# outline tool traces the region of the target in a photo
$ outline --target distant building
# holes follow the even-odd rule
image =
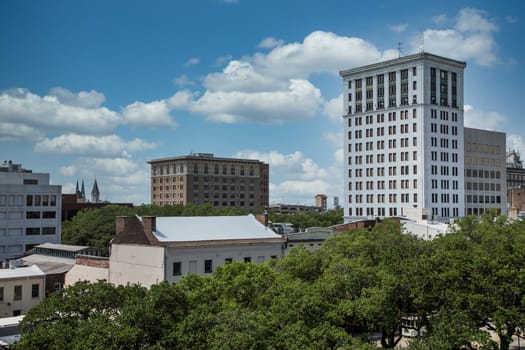
[[[268,208],[269,211],[273,213],[282,214],[295,214],[303,212],[317,212],[321,211],[321,208],[317,206],[312,206],[293,204],[282,204],[278,203],[280,204],[271,204]]]
[[[112,203],[108,201],[100,201],[100,192],[96,178],[95,178],[91,192],[91,201],[88,201],[85,196],[84,180],[82,180],[82,187],[79,187],[78,179],[77,181],[75,194],[62,194],[62,221],[70,220],[81,210],[91,208],[95,209],[97,208],[101,208],[108,205],[116,205],[120,206],[133,207],[133,203]]]
[[[323,212],[327,210],[327,196],[324,194],[317,194],[315,197],[315,203],[316,207],[319,207]]]
[[[45,274],[35,265],[27,267],[9,268],[0,269],[0,317],[6,317],[24,315],[34,306],[38,305],[44,299],[45,278]]]
[[[130,283],[139,283],[147,287],[165,280],[171,283],[175,282],[188,273],[210,274],[219,266],[229,262],[241,261],[255,263],[262,263],[272,258],[283,255],[285,239],[258,221],[251,213],[246,216],[175,217],[116,217],[116,235],[111,242],[110,252],[109,282],[118,285]]]
[[[213,154],[203,153],[198,153],[179,157],[155,159],[148,162],[151,166],[151,201],[152,205],[201,204],[208,204],[215,207],[238,207],[251,211],[260,210],[268,206],[269,200],[269,165],[257,160],[226,158],[216,158]]]
[[[51,185],[49,173],[34,173],[30,170],[23,169],[21,164],[15,164],[10,161],[0,165],[0,260],[20,256],[38,244],[47,243],[61,243],[61,208],[62,202],[60,185]]]
[[[464,156],[465,188],[465,215],[482,215],[489,209],[495,209],[500,213],[506,215],[507,211],[506,170],[505,164],[506,162],[505,147],[506,143],[506,133],[468,128],[464,128],[464,145],[465,149]]]
[[[340,207],[339,201],[339,197],[337,196],[336,195],[333,199],[333,202],[334,208],[339,209]]]

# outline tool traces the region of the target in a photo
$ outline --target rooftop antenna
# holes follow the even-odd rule
[[[402,48],[402,43],[400,42],[398,42],[398,58],[401,57],[402,53],[402,51],[401,46]]]
[[[424,31],[421,35],[421,43],[420,52],[423,53],[424,53],[424,42],[425,36]]]

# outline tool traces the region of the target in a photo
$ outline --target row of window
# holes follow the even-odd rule
[[[20,301],[22,300],[23,292],[23,286],[21,285],[15,285],[13,288],[13,301]],[[36,283],[37,284],[32,284],[31,289],[31,297],[34,298],[39,298],[40,296],[40,284]],[[5,287],[4,286],[0,286],[0,303],[5,302],[11,302],[8,300],[4,300],[4,291]]]
[[[382,217],[386,216],[387,211],[385,209],[387,208],[381,207],[376,208],[370,207],[363,208],[361,207],[354,208],[350,207],[348,209],[348,215],[352,217],[355,209],[355,216],[377,216]],[[441,207],[441,217],[450,217],[450,210],[451,208],[447,207]],[[393,217],[398,215],[398,210],[394,207],[390,207],[388,210],[388,215]],[[459,217],[459,208],[452,208],[452,209],[453,217]],[[432,216],[437,216],[439,212],[438,208],[432,208]]]
[[[465,169],[465,177],[468,178],[475,178],[500,179],[501,175],[500,171],[496,171],[492,170],[493,171],[485,170],[469,169]]]
[[[501,196],[497,196],[493,195],[489,196],[490,195],[467,195],[466,198],[466,203],[483,203],[500,204],[501,202]]]
[[[212,259],[205,259],[202,268],[203,268],[202,272],[206,274],[209,273],[213,273],[214,267],[214,263]],[[178,261],[172,263],[172,276],[178,276],[182,275],[182,262]],[[201,271],[197,271],[198,261],[194,260],[188,262],[188,272],[198,273]],[[252,256],[245,256],[242,261],[246,263],[252,262]],[[265,260],[265,256],[257,256],[257,263],[263,263]],[[225,258],[223,263],[233,263],[233,258]],[[277,258],[277,256],[272,256],[271,259]]]
[[[374,190],[374,181],[368,181],[364,182],[358,180],[355,184],[355,190],[358,191],[363,190],[363,183],[365,184],[367,190]],[[401,189],[410,189],[410,180],[405,179],[403,180],[399,180]],[[397,189],[398,180],[388,180],[388,189]],[[386,180],[377,180],[376,183],[377,189],[381,190],[385,188]],[[412,179],[412,188],[417,190],[417,179]],[[348,182],[348,190],[352,192],[352,182]]]
[[[353,203],[353,199],[355,199],[355,203],[374,203],[374,195],[372,194],[363,195],[361,194],[354,195],[348,195],[348,203]],[[399,196],[401,203],[410,203],[410,193],[401,193]],[[398,194],[394,193],[390,193],[388,196],[388,203],[397,203],[398,201]],[[377,194],[375,196],[377,203],[385,203],[387,194]],[[416,193],[413,193],[412,200],[413,198],[413,203],[417,204],[418,196]]]
[[[230,166],[222,165],[224,166],[204,164],[194,163],[192,166],[191,162],[188,166],[189,169],[193,168],[193,174],[197,174],[201,173],[206,174],[211,174],[220,175],[218,174],[227,175],[228,173],[231,175],[236,175],[238,170],[238,174],[242,176],[248,175],[251,176],[255,176],[255,170],[253,166],[248,167],[240,166],[238,169],[234,166]],[[186,164],[182,165],[175,165],[171,164],[169,165],[154,165],[152,168],[153,175],[167,175],[181,173],[186,173],[187,169]]]
[[[352,118],[348,118],[348,127],[352,127],[352,120],[354,120],[354,125],[359,126],[363,125],[363,116],[359,116]],[[376,124],[383,123],[385,122],[385,113],[377,113],[376,116]],[[388,117],[387,122],[395,122],[397,113],[398,112],[394,111],[388,113]],[[400,120],[408,120],[409,114],[409,110],[401,110],[400,113]],[[365,115],[365,125],[374,124],[374,115]],[[417,109],[412,109],[412,118],[415,119],[417,118]]]
[[[410,167],[408,166],[398,166],[400,167],[392,166],[388,167],[388,176],[395,176],[399,174],[402,175],[410,175],[410,170],[409,172]],[[366,177],[378,176],[380,177],[385,176],[385,167],[381,167],[377,168],[366,168],[365,171]],[[363,177],[363,169],[348,169],[348,178],[353,178],[351,177],[359,178]],[[412,170],[412,174],[415,175],[417,174],[417,165],[413,165]],[[448,176],[448,170],[446,174]],[[399,173],[398,169],[399,167]]]
[[[26,206],[56,206],[56,202],[57,198],[56,195],[26,195]],[[20,194],[0,194],[0,207],[8,206],[9,207],[20,207],[24,206],[24,195]]]
[[[26,211],[26,219],[55,219],[56,217],[56,211]]]
[[[56,227],[27,227],[26,230],[26,236],[43,235],[52,235],[56,234]]]

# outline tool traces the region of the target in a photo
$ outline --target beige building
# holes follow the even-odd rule
[[[116,217],[116,235],[111,242],[109,266],[109,282],[118,285],[130,283],[139,283],[147,287],[165,280],[172,284],[188,273],[210,274],[219,266],[229,262],[240,261],[258,263],[283,255],[285,239],[266,226],[260,223],[253,215],[243,216],[178,217]]]
[[[506,141],[506,133],[468,128],[464,128],[464,140],[465,150],[464,154],[465,164],[465,215],[481,215],[485,213],[487,209],[494,208],[503,214],[507,214],[507,195],[506,188],[507,184],[506,169],[506,153],[505,149]]]
[[[4,317],[17,316],[22,315],[27,313],[31,307],[38,305],[43,300],[45,293],[45,274],[35,265],[27,267],[9,268],[0,269],[0,318]]]
[[[268,164],[255,160],[227,158],[216,158],[213,154],[199,153],[185,156],[152,160],[148,162],[151,166],[151,204],[157,205],[196,204],[208,204],[215,207],[237,207],[246,209],[250,211],[263,209],[269,205],[269,168]]]

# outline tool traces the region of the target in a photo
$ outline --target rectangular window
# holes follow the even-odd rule
[[[31,195],[26,195],[26,206],[33,206],[33,196]]]
[[[40,212],[38,211],[29,211],[27,212],[26,213],[26,219],[39,219],[40,217]]]
[[[213,271],[213,265],[212,260],[205,260],[204,263],[204,273],[212,273]]]
[[[178,276],[182,274],[181,271],[181,262],[173,262],[173,276]]]
[[[0,302],[3,302],[4,298],[4,287],[2,286],[0,286]]]
[[[22,285],[15,285],[14,288],[14,300],[22,300]]]
[[[58,291],[62,290],[61,289],[61,284],[60,282],[56,282],[55,281],[54,286],[53,288],[55,292]]]
[[[40,228],[38,227],[27,227],[26,230],[26,235],[40,235]]]
[[[45,235],[54,235],[56,232],[56,228],[54,227],[43,227],[42,230],[42,234]]]
[[[32,290],[31,295],[32,293],[32,298],[38,298],[40,296],[39,291],[39,285],[38,283],[36,284],[32,284]]]
[[[52,211],[44,211],[42,214],[42,218],[46,219],[47,218],[54,218],[52,219],[56,218],[56,212]]]
[[[36,185],[38,184],[38,180],[34,179],[24,179],[23,182],[24,185]]]
[[[247,263],[251,262],[251,257],[244,257],[244,262]]]

